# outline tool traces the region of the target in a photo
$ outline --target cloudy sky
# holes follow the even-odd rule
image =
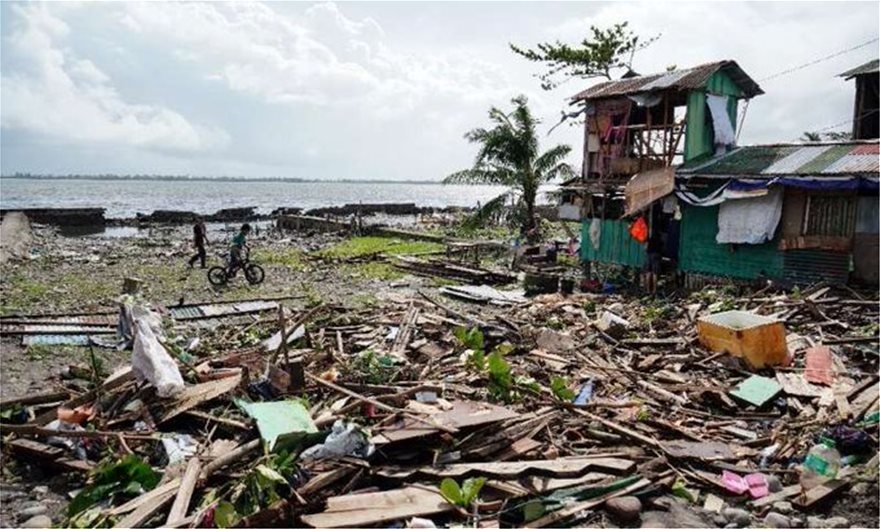
[[[591,26],[626,21],[642,36],[662,35],[656,44],[638,54],[633,67],[642,74],[660,71],[673,64],[682,68],[719,59],[734,59],[756,80],[868,41],[878,34],[878,2],[704,3],[388,3],[78,3],[24,4],[3,1],[0,13],[2,32],[2,172],[169,174],[435,180],[470,163],[475,150],[461,138],[467,129],[484,124],[487,109],[521,93],[528,95],[547,132],[571,95],[592,82],[574,81],[544,93],[534,77],[539,68],[509,52],[508,42],[529,45],[549,39],[577,43]],[[876,43],[761,84],[767,93],[751,102],[740,143],[794,140],[802,133],[850,120],[853,86],[835,75],[879,55]],[[578,130],[560,126],[544,142],[579,144]]]

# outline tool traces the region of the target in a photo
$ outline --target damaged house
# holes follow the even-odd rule
[[[751,281],[771,278],[799,284],[820,281],[877,283],[878,256],[878,180],[880,152],[876,139],[877,61],[843,74],[848,79],[855,77],[858,84],[852,140],[736,147],[738,107],[763,90],[731,60],[656,75],[634,76],[597,85],[573,97],[586,108],[583,177],[564,186],[562,211],[571,219],[575,210],[582,223],[581,259],[586,262],[641,267],[646,260],[646,245],[632,237],[629,227],[638,219],[646,225],[651,236],[662,240],[665,268],[681,273],[690,288],[718,279]]]

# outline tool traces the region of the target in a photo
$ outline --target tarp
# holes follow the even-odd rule
[[[675,185],[675,178],[674,168],[668,167],[659,169],[644,171],[636,174],[628,181],[625,187],[625,214],[628,216],[636,213],[647,207],[655,201],[663,198],[673,192]]]
[[[764,196],[746,199],[724,201],[719,208],[718,221],[718,232],[716,236],[716,242],[720,244],[732,243],[737,244],[760,244],[772,239],[782,214],[783,192],[782,188],[777,187],[772,189]]]

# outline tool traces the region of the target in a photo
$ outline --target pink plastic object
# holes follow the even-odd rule
[[[757,499],[769,495],[769,485],[765,476],[759,473],[745,475],[745,482],[747,483],[749,492],[753,499]]]
[[[729,491],[737,495],[742,494],[749,490],[749,486],[745,479],[734,473],[723,469],[722,474],[722,481],[725,488]]]

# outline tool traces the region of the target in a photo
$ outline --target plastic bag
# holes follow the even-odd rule
[[[302,461],[350,456],[365,458],[369,457],[374,451],[374,446],[356,423],[346,423],[338,419],[333,425],[330,433],[322,444],[312,446],[301,453],[300,457]]]
[[[639,217],[629,228],[629,233],[634,239],[640,243],[646,243],[648,239],[648,226],[644,218],[645,217]]]
[[[184,383],[176,363],[158,340],[146,318],[136,318],[134,322],[135,336],[131,363],[133,372],[139,381],[148,380],[157,390],[157,394],[163,398],[173,397],[181,392],[184,388]]]

